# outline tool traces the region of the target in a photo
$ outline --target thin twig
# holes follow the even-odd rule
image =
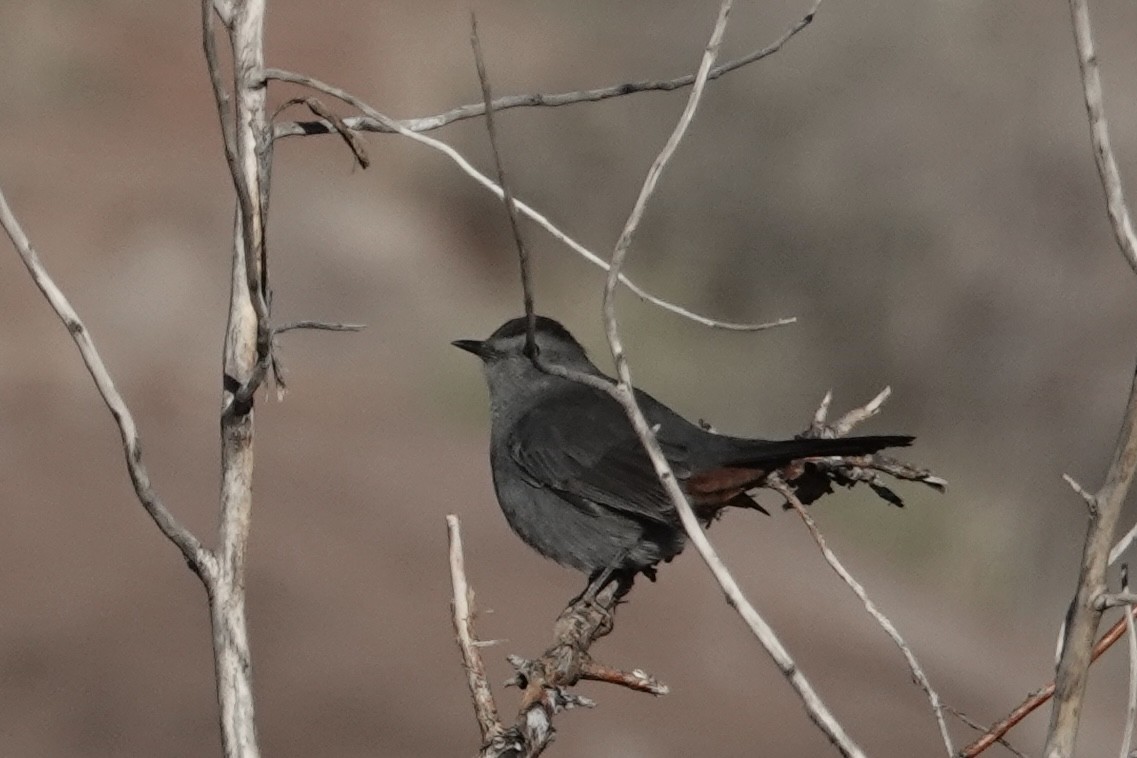
[[[1137,523],[1120,539],[1119,539],[1111,549],[1109,556],[1109,564],[1112,566],[1129,547],[1137,536]]]
[[[1095,495],[1096,509],[1091,516],[1085,540],[1077,590],[1068,612],[1063,647],[1056,674],[1056,690],[1044,752],[1045,758],[1069,758],[1073,753],[1087,683],[1091,650],[1102,613],[1095,606],[1097,597],[1106,591],[1105,576],[1121,510],[1137,467],[1137,380],[1135,376],[1106,481]],[[1094,154],[1106,199],[1107,211],[1118,247],[1129,265],[1137,272],[1137,243],[1112,150],[1104,110],[1101,83],[1086,0],[1069,0],[1076,47]]]
[[[812,422],[812,427],[818,430],[825,426],[828,414],[833,398],[833,391],[831,389],[827,391],[815,412]]]
[[[314,330],[344,332],[359,332],[367,327],[363,324],[332,322],[325,322],[313,320],[302,320],[291,322],[287,322],[272,329],[274,336],[295,330]]]
[[[682,138],[693,117],[724,34],[732,0],[724,0],[711,37],[698,70],[688,102],[671,136],[652,165],[636,203],[613,253],[605,284],[604,311],[605,329],[620,378],[615,386],[602,378],[547,364],[534,352],[530,357],[542,370],[589,385],[609,394],[623,406],[663,485],[667,491],[689,536],[723,588],[729,603],[736,608],[801,697],[809,715],[844,756],[859,756],[863,754],[825,707],[771,629],[744,596],[735,581],[711,547],[661,451],[652,431],[635,401],[628,367],[620,344],[614,306],[614,292],[621,279],[620,271],[636,228],[660,175]],[[549,726],[547,708],[538,712],[546,716],[540,723]],[[525,294],[527,306],[531,309],[531,290]],[[549,690],[542,688],[536,694],[544,699]]]
[[[502,199],[506,208],[511,230],[518,255],[523,295],[523,305],[526,318],[526,339],[525,350],[527,355],[536,355],[536,316],[534,306],[530,259],[529,253],[520,230],[516,207],[509,182],[507,181],[502,154],[498,143],[493,108],[489,106],[492,102],[492,92],[482,53],[475,14],[471,10],[471,43],[475,59],[476,69],[485,106],[486,128],[497,173],[498,185],[502,191]]]
[[[308,330],[342,332],[357,332],[364,329],[366,325],[334,322],[326,322],[315,320],[302,320],[290,322],[270,328],[272,344],[269,354],[269,360],[276,390],[278,400],[283,400],[287,391],[288,387],[285,377],[286,372],[280,358],[280,353],[276,343],[276,336],[295,330]]]
[[[690,86],[695,82],[695,75],[689,74],[668,80],[646,80],[581,91],[546,94],[537,93],[507,96],[492,101],[492,110],[497,111],[521,107],[557,107],[579,103],[600,101],[643,92],[676,90]],[[807,27],[813,20],[823,0],[815,0],[808,12],[794,23],[773,43],[739,58],[715,67],[708,74],[708,82],[777,53],[792,38]],[[431,131],[459,121],[481,116],[488,112],[484,101],[460,106],[436,115],[397,121],[401,126],[415,132]],[[280,125],[275,134],[279,137],[330,133],[332,125],[321,122],[303,122]],[[364,131],[387,133],[398,131],[384,121],[368,117],[344,119],[349,128]]]
[[[1101,79],[1086,0],[1070,0],[1070,6],[1079,66],[1081,72],[1085,105],[1090,126],[1094,157],[1105,196],[1110,224],[1119,248],[1132,269],[1137,273],[1137,234],[1135,234],[1111,141],[1104,109],[1104,101]]]
[[[882,391],[863,406],[850,410],[836,422],[828,427],[833,436],[845,436],[856,426],[878,414],[883,405],[891,395],[891,387],[885,386]]]
[[[227,28],[231,22],[232,12],[231,3],[211,2],[203,0],[201,5],[203,37],[203,50],[212,89],[217,109],[224,152],[231,176],[237,176],[239,171],[236,150],[231,98],[225,88],[216,46],[216,40],[213,27],[215,8],[218,17],[222,18],[224,24]]]
[[[1051,682],[1027,696],[1024,701],[1006,716],[993,724],[978,738],[958,752],[959,758],[975,758],[998,741],[1008,732],[1025,718],[1052,698],[1055,691],[1055,682]],[[1091,663],[1097,660],[1100,656],[1117,642],[1126,631],[1126,621],[1122,617],[1096,643],[1091,653]],[[1127,610],[1128,616],[1137,613],[1137,608],[1132,607]]]
[[[443,153],[468,175],[499,198],[505,197],[499,185],[478,170],[456,150],[444,142],[415,132],[404,127],[346,91],[311,77],[279,69],[265,69],[265,78],[303,85],[337,98],[375,119],[390,126],[390,130]],[[796,318],[788,317],[760,323],[736,323],[715,319],[690,310],[652,294],[621,273],[618,281],[643,300],[680,316],[709,327],[734,331],[760,331],[796,323]],[[514,205],[521,213],[533,220],[555,238],[591,263],[606,271],[610,270],[609,263],[561,230],[545,216],[521,200],[514,198]]]
[[[468,584],[464,568],[464,560],[459,520],[456,515],[448,515],[446,519],[449,544],[449,559],[453,596],[452,604],[453,622],[467,677],[467,682],[474,704],[483,744],[487,744],[504,731],[498,714],[473,626],[473,593]]]
[[[723,0],[714,29],[705,51],[686,105],[671,135],[652,165],[613,252],[604,291],[603,308],[605,330],[619,378],[618,384],[608,390],[623,406],[678,514],[687,534],[725,593],[729,604],[736,609],[801,698],[809,716],[844,756],[862,756],[862,752],[827,709],[773,631],[744,595],[734,579],[707,539],[651,429],[635,399],[629,368],[619,335],[614,296],[633,236],[658,180],[689,126],[702,96],[708,75],[721,44],[732,4],[730,0]]]
[[[931,705],[948,757],[953,758],[955,753],[951,738],[943,714],[945,707],[909,646],[889,619],[876,606],[868,596],[864,588],[848,571],[828,546],[820,530],[799,499],[784,481],[775,473],[768,477],[766,485],[781,494],[803,521],[826,561],[861,601],[868,613],[872,616],[900,650],[906,661],[916,684],[923,690]]]
[[[144,508],[164,535],[178,547],[190,568],[207,582],[216,574],[216,562],[211,552],[205,548],[193,534],[172,515],[163,503],[152,484],[142,456],[140,437],[133,416],[116,387],[86,327],[66,297],[50,276],[0,190],[0,222],[16,249],[33,280],[71,336],[98,391],[115,421],[121,437],[128,472],[136,495]]]
[[[1062,474],[1063,480],[1070,486],[1072,490],[1082,498],[1091,516],[1096,514],[1098,506],[1095,496],[1082,487],[1080,483],[1067,474]]]

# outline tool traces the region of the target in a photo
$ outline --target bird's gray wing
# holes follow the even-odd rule
[[[509,453],[532,484],[556,490],[570,502],[586,510],[605,507],[639,519],[672,525],[678,517],[621,405],[607,395],[581,384],[567,389],[531,411],[519,420],[508,440]],[[686,449],[681,445],[662,441],[665,454],[680,480],[689,475]]]

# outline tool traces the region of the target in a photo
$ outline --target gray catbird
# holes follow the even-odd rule
[[[594,593],[614,577],[628,585],[638,572],[653,578],[655,566],[676,556],[684,547],[685,531],[621,405],[603,391],[542,371],[525,352],[526,319],[518,318],[506,322],[484,341],[458,340],[451,344],[478,356],[484,363],[491,404],[491,469],[497,497],[511,529],[540,554],[589,575],[588,593]],[[716,434],[688,421],[646,393],[636,389],[636,399],[697,515],[708,521],[725,506],[760,507],[747,495],[767,474],[794,461],[811,457],[867,455],[887,447],[910,445],[911,436],[874,436],[773,441]],[[537,316],[534,341],[541,361],[608,379],[590,360],[581,345],[558,321]]]

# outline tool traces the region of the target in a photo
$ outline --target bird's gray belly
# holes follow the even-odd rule
[[[496,469],[517,466],[511,461],[501,461],[495,468],[495,487],[499,503],[510,526],[528,545],[547,558],[589,574],[608,567],[638,570],[672,558],[682,550],[684,539],[682,529],[650,524],[624,515],[617,511],[591,502],[577,504],[563,498],[556,490],[531,484],[518,468],[508,474]]]

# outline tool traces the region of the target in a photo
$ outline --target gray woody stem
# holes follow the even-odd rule
[[[678,146],[692,120],[723,37],[732,2],[724,0],[713,32],[704,54],[687,104],[672,134],[649,170],[641,191],[613,252],[604,292],[603,310],[606,333],[620,381],[609,390],[623,406],[678,514],[689,537],[725,593],[728,604],[735,608],[798,694],[809,716],[843,756],[862,756],[863,752],[851,739],[820,699],[773,631],[750,603],[707,539],[671,470],[647,421],[635,401],[628,364],[619,337],[614,298],[622,268],[633,236],[662,171]]]
[[[222,414],[222,484],[218,550],[210,551],[169,512],[153,487],[142,456],[140,439],[133,417],[114,384],[84,324],[49,275],[0,192],[0,221],[33,279],[71,335],[98,390],[118,426],[129,473],[137,498],[165,536],[178,547],[189,566],[201,579],[209,596],[223,748],[227,758],[256,758],[259,754],[254,723],[250,660],[245,613],[245,561],[251,504],[253,420],[251,400],[240,407],[234,401],[242,390],[250,392],[259,361],[261,338],[268,330],[262,284],[264,157],[265,131],[262,44],[264,0],[216,5],[231,34],[236,72],[236,119],[231,118],[230,101],[223,91],[212,36],[214,2],[203,0],[203,27],[206,53],[222,119],[224,140],[240,202],[234,248],[231,304],[224,351],[225,384]]]
[[[217,569],[213,555],[169,512],[154,488],[143,460],[140,437],[133,416],[117,389],[86,327],[66,297],[51,278],[23,229],[12,212],[2,191],[0,191],[0,223],[9,237],[34,281],[69,332],[94,383],[118,427],[122,442],[129,475],[138,499],[165,536],[178,547],[190,568],[207,584],[215,576]]]
[[[223,90],[216,56],[212,54],[211,0],[203,0],[203,31],[207,58],[238,202],[233,249],[230,306],[223,353],[224,379],[221,421],[221,517],[218,550],[218,580],[209,590],[222,736],[225,755],[255,758],[259,755],[255,729],[251,662],[245,613],[245,567],[252,506],[253,445],[254,435],[253,395],[267,371],[271,338],[264,284],[265,239],[264,228],[268,170],[266,100],[263,72],[263,31],[265,0],[237,0],[228,6],[229,15],[222,16],[230,41],[233,64],[232,102]]]
[[[1056,673],[1056,690],[1044,753],[1047,758],[1067,758],[1072,755],[1083,703],[1094,641],[1102,612],[1097,599],[1105,592],[1108,557],[1123,503],[1137,468],[1137,381],[1135,376],[1118,440],[1104,485],[1093,496],[1094,503],[1086,536],[1077,590],[1067,615],[1065,639]],[[1109,218],[1121,252],[1130,266],[1137,270],[1137,244],[1112,150],[1103,106],[1102,89],[1086,0],[1070,0],[1071,14],[1095,159],[1105,193]]]

